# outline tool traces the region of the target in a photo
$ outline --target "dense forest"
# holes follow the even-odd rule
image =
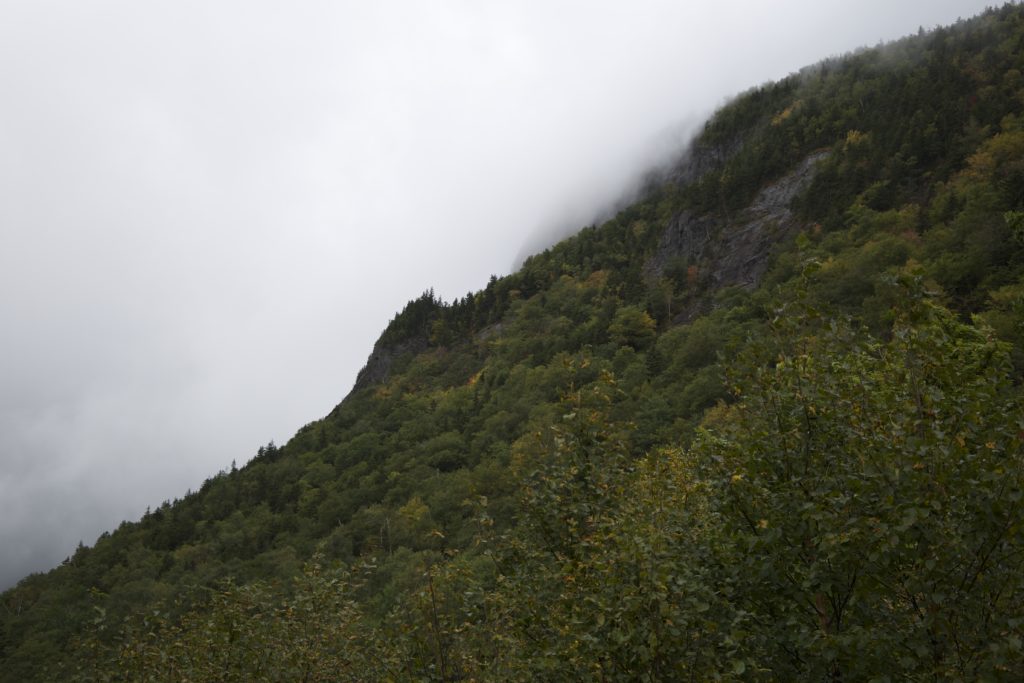
[[[615,216],[528,259],[518,271],[450,303],[427,291],[394,316],[346,400],[283,445],[262,445],[248,462],[213,476],[200,488],[104,535],[48,573],[29,576],[1,596],[0,679],[7,681],[327,681],[1024,680],[1024,201],[1024,8],[1011,3],[970,20],[827,61],[740,95],[710,118],[683,158]]]

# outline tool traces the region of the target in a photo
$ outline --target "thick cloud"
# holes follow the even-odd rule
[[[840,0],[600,3],[563,1],[527,3],[271,2],[7,0],[0,9],[0,585],[57,563],[79,543],[193,487],[271,439],[284,442],[299,426],[325,413],[346,393],[377,335],[397,309],[430,285],[447,299],[481,287],[491,273],[507,272],[525,241],[589,222],[629,188],[643,170],[679,149],[691,127],[730,94],[834,54],[977,13],[985,2]]]

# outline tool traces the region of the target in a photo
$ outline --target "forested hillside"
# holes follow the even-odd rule
[[[969,21],[826,62],[740,95],[709,120],[685,156],[628,208],[527,260],[520,270],[448,304],[428,291],[393,317],[346,400],[281,446],[263,445],[250,461],[84,546],[51,572],[28,577],[1,596],[0,680],[386,681],[685,680],[1024,680],[1024,421],[1020,380],[1024,354],[1024,8],[1011,4]]]

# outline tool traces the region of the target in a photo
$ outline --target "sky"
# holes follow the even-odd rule
[[[630,191],[644,171],[673,159],[703,120],[729,96],[830,56],[974,15],[987,5],[973,0],[721,0],[701,2],[555,0],[496,3],[467,0],[346,2],[243,0],[0,0],[0,590],[32,571],[49,569],[103,532],[193,488],[271,440],[284,444],[299,427],[328,413],[349,391],[377,336],[403,304],[431,287],[446,300],[482,288],[491,274],[508,274],[525,250],[592,222]]]

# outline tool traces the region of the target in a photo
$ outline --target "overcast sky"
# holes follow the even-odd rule
[[[76,545],[191,489],[235,460],[241,464],[270,439],[283,443],[301,426],[327,413],[347,393],[381,329],[404,303],[432,285],[446,300],[483,287],[490,275],[507,273],[530,236],[582,226],[624,194],[642,171],[679,150],[692,128],[729,95],[824,58],[978,13],[987,3],[973,0],[760,0],[580,2],[381,1],[359,2],[0,0],[0,588],[61,561]]]

